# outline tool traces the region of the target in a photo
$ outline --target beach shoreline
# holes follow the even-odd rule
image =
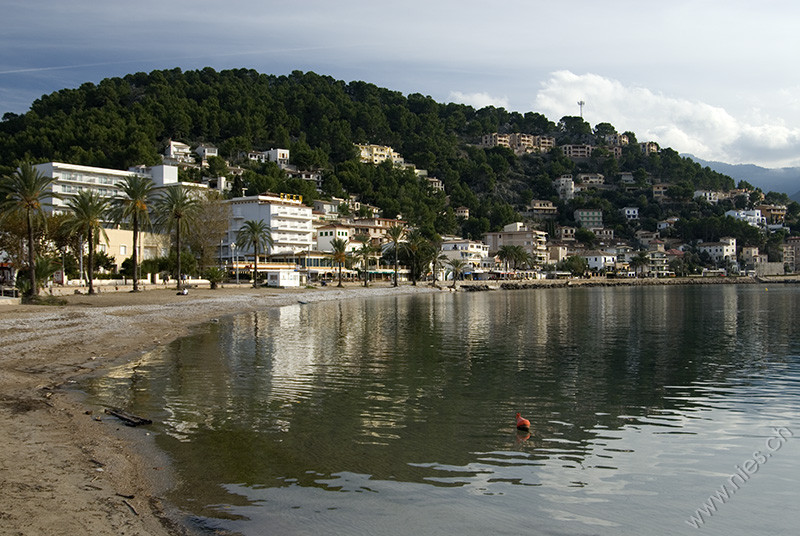
[[[216,290],[194,288],[185,296],[177,295],[174,289],[152,289],[140,293],[104,291],[97,295],[65,294],[66,306],[16,305],[0,307],[0,340],[3,350],[0,360],[0,426],[5,438],[0,456],[0,523],[8,534],[23,535],[67,533],[157,536],[189,534],[189,528],[180,522],[162,498],[170,483],[169,466],[145,445],[146,428],[126,428],[117,418],[104,414],[102,408],[88,406],[79,392],[70,386],[86,374],[100,374],[120,363],[133,361],[149,350],[186,335],[221,317],[299,303],[449,291],[448,285],[436,288],[424,283],[393,288],[387,283],[376,283],[368,288],[352,283],[339,290],[335,285],[310,289],[280,289],[227,286]],[[476,290],[609,286],[635,286],[655,284],[663,280],[601,280],[596,279],[561,281],[510,281],[458,283],[462,291],[471,285],[484,285]],[[739,278],[699,278],[690,283],[798,283],[797,277],[762,280]],[[685,281],[667,280],[669,284],[689,284]]]
[[[177,295],[174,289],[149,290],[142,292],[104,292],[90,296],[83,294],[64,295],[65,306],[7,305],[0,308],[0,340],[3,350],[0,359],[0,425],[4,438],[0,459],[0,523],[4,534],[25,535],[59,534],[163,536],[190,533],[170,512],[162,497],[170,483],[169,467],[145,446],[146,428],[127,428],[116,418],[86,404],[78,391],[71,388],[81,376],[100,373],[119,363],[135,360],[148,350],[186,335],[220,317],[298,303],[435,292],[440,290],[424,284],[395,287],[379,282],[368,288],[353,284],[311,289],[254,289],[243,286],[217,289],[192,289],[187,296]]]

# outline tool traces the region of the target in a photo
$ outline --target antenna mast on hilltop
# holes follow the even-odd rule
[[[585,105],[585,101],[581,100],[576,103],[579,105],[580,111],[580,117],[583,118],[583,106]]]

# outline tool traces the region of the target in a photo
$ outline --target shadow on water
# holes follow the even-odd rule
[[[128,407],[159,422],[157,443],[173,458],[180,481],[171,499],[206,523],[255,534],[269,525],[278,534],[304,534],[302,527],[331,524],[353,532],[395,534],[462,528],[468,534],[489,526],[497,533],[532,532],[519,512],[520,507],[538,516],[542,533],[613,534],[636,522],[628,508],[634,505],[653,516],[667,508],[670,522],[680,523],[701,498],[685,501],[685,487],[705,486],[707,496],[719,482],[699,470],[687,477],[686,466],[696,468],[740,444],[752,451],[770,423],[782,427],[798,408],[798,293],[793,287],[767,293],[760,289],[725,285],[720,287],[676,287],[564,289],[510,292],[427,295],[290,306],[237,316],[148,354],[145,359],[93,380],[85,387],[98,402]],[[531,422],[531,434],[516,433],[513,417],[520,410]],[[406,525],[396,519],[398,513],[417,517]]]

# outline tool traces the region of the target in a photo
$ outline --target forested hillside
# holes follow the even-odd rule
[[[691,202],[691,191],[700,188],[727,190],[734,187],[733,179],[701,166],[667,148],[647,157],[639,151],[634,134],[619,160],[602,149],[603,135],[616,130],[606,122],[593,127],[579,117],[563,117],[556,123],[535,112],[522,114],[491,107],[477,110],[464,104],[443,104],[421,94],[405,95],[361,81],[347,83],[312,73],[295,72],[287,76],[274,76],[243,69],[218,72],[208,68],[198,71],[167,70],[133,74],[42,96],[25,115],[5,114],[0,125],[0,173],[7,174],[22,161],[56,161],[124,169],[135,164],[157,164],[169,138],[195,145],[204,142],[216,145],[227,160],[243,151],[290,148],[293,162],[302,168],[325,169],[325,195],[355,194],[392,216],[401,214],[429,234],[458,233],[475,237],[516,219],[518,211],[532,199],[550,199],[558,203],[565,222],[575,207],[592,206],[608,209],[642,201],[650,205],[645,186],[647,179],[672,183],[675,198]],[[589,160],[577,164],[555,149],[549,153],[518,156],[506,148],[477,148],[481,135],[494,132],[516,132],[554,136],[558,144],[585,143],[601,146]],[[559,202],[551,180],[565,173],[601,172],[613,183],[619,172],[633,172],[642,185],[641,192],[605,192],[566,203]],[[410,163],[443,181],[446,193],[434,192],[411,172],[386,165],[374,167],[357,163],[353,142],[390,145]],[[248,170],[242,178],[251,188],[303,193],[308,199],[318,195],[306,182],[287,180],[274,166],[260,165]],[[472,217],[466,221],[456,220],[453,208],[466,205]],[[645,224],[664,214],[662,209],[644,207]]]

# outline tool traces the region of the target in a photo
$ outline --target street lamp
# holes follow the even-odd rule
[[[233,261],[235,266],[236,278],[236,282],[238,288],[239,282],[239,275],[238,262],[238,258],[236,254],[236,243],[234,242],[233,241],[230,245],[233,257]]]

